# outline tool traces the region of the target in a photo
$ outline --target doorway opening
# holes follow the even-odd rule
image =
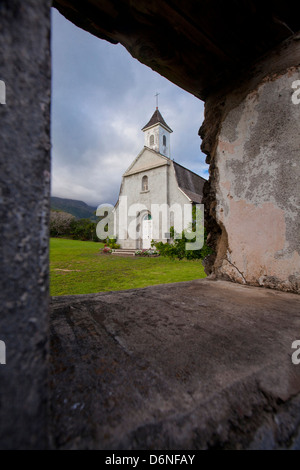
[[[143,216],[142,229],[142,248],[145,249],[150,249],[151,247],[152,236],[153,232],[152,221],[152,217],[150,213],[148,213]]]
[[[160,107],[165,118],[174,128],[174,137],[172,141],[171,158],[204,177],[208,176],[208,166],[205,162],[205,154],[201,156],[198,130],[204,116],[203,104],[199,99],[175,85],[146,66],[132,58],[126,49],[119,44],[113,45],[86,32],[64,18],[56,9],[52,7],[52,103],[51,112],[52,162],[51,206],[54,198],[62,200],[63,208],[54,206],[53,209],[70,213],[76,217],[90,217],[82,214],[81,209],[90,210],[93,215],[100,204],[110,204],[116,207],[123,175],[130,166],[143,147],[144,141],[141,128],[149,118],[155,106],[157,89],[160,93]],[[140,249],[150,250],[153,230],[152,221],[139,219],[139,229],[138,238],[129,247],[132,251]],[[75,260],[76,265],[66,266],[58,258],[53,265],[53,255],[51,261],[51,271],[52,279],[57,279],[57,285],[66,285],[69,277],[79,269]],[[155,179],[150,183],[145,177],[137,189],[137,193],[155,190]],[[68,291],[58,292],[52,290],[51,295],[66,295]],[[72,289],[72,294],[82,293],[82,282],[79,291]],[[60,241],[54,240],[52,254]],[[109,261],[109,256],[100,258],[104,263]],[[112,250],[120,244],[117,238]],[[99,252],[100,248],[95,242],[95,252]],[[166,138],[162,137],[162,145],[166,144]],[[59,276],[63,276],[63,282],[59,281]],[[86,293],[93,293],[90,287]],[[70,248],[70,252],[75,253],[75,249]],[[104,285],[109,289],[109,284]]]

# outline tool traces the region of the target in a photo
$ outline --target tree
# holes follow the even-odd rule
[[[75,220],[74,216],[68,213],[61,211],[51,210],[50,217],[50,236],[54,237],[65,236],[71,235],[70,234],[71,224],[73,220]]]

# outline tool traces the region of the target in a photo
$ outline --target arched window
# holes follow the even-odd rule
[[[163,146],[166,146],[167,142],[166,137],[167,136],[163,135]]]
[[[150,146],[153,146],[154,144],[154,135],[151,135],[150,138]]]
[[[143,176],[142,181],[142,191],[147,191],[148,189],[148,178],[145,174],[145,176]]]

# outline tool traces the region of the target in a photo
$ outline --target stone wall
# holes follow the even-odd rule
[[[1,162],[0,183],[1,187],[0,202],[1,233],[0,294],[1,315],[0,320],[0,339],[6,343],[6,365],[0,365],[1,394],[0,409],[0,445],[2,449],[17,449],[44,448],[48,446],[47,427],[47,366],[46,361],[48,337],[48,226],[50,167],[50,43],[50,0],[29,0],[25,2],[19,0],[2,0],[0,4],[1,27],[0,32],[0,79],[6,83],[6,105],[0,105],[0,156]]]
[[[300,292],[300,267],[299,244],[300,222],[299,218],[300,194],[300,167],[299,160],[300,138],[299,130],[300,114],[300,105],[295,98],[295,82],[300,79],[300,37],[296,35],[263,58],[246,73],[242,79],[228,87],[211,94],[206,102],[205,120],[200,130],[200,134],[203,138],[202,150],[207,154],[207,161],[210,165],[210,179],[205,188],[205,203],[208,221],[209,241],[214,248],[215,254],[208,262],[206,269],[209,274],[244,284],[258,285],[289,291]]]

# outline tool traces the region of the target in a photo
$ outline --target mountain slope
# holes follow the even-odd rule
[[[96,207],[92,207],[81,201],[69,199],[56,197],[51,197],[51,209],[67,212],[73,215],[78,219],[83,218],[88,218],[95,221],[97,219],[95,215]]]

